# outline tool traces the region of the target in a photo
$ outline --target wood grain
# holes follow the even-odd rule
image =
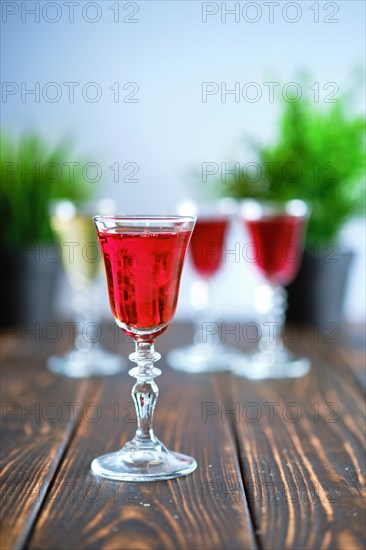
[[[60,550],[70,548],[107,549],[238,549],[257,548],[248,511],[230,425],[222,423],[218,415],[202,415],[208,404],[217,403],[223,399],[217,393],[211,376],[198,376],[174,373],[164,369],[163,375],[157,379],[161,393],[158,400],[154,423],[158,437],[170,448],[195,456],[199,465],[197,471],[186,477],[165,482],[143,483],[104,482],[90,473],[90,463],[94,457],[119,448],[134,434],[135,426],[129,393],[133,380],[127,375],[122,376],[118,384],[110,380],[105,381],[96,399],[102,413],[100,420],[95,424],[82,420],[54,483],[55,487],[76,486],[72,497],[66,492],[46,503],[27,548],[40,550],[56,547]],[[114,422],[114,414],[119,401],[119,418]]]
[[[2,363],[1,386],[2,392],[1,479],[1,549],[21,548],[29,533],[45,498],[48,487],[68,445],[79,415],[77,405],[72,417],[69,413],[69,408],[64,402],[82,403],[87,391],[86,382],[77,382],[65,379],[57,379],[39,362],[29,361],[23,362],[7,360]]]
[[[244,480],[254,523],[263,548],[272,550],[274,546],[285,549],[300,548],[345,549],[349,550],[364,548],[365,532],[365,496],[364,403],[359,392],[319,356],[313,353],[314,344],[303,337],[301,345],[296,346],[297,353],[306,352],[312,359],[312,372],[305,378],[292,380],[253,382],[237,378],[231,380],[231,391],[227,398],[233,408],[241,411],[235,424],[237,434]]]
[[[323,335],[317,343],[315,347],[323,357],[327,358],[330,363],[342,371],[342,376],[347,376],[346,370],[349,370],[353,376],[355,386],[365,395],[366,385],[366,359],[365,355],[366,347],[366,338],[365,327],[358,325],[353,325],[338,330],[333,342],[327,342],[328,337]]]
[[[194,455],[200,467],[194,474],[178,480],[144,484],[107,482],[92,475],[89,468],[94,456],[118,449],[135,431],[135,422],[130,395],[133,380],[126,374],[104,380],[93,379],[81,381],[55,377],[46,371],[43,360],[56,346],[42,347],[27,343],[9,346],[2,367],[3,408],[2,437],[2,549],[142,549],[308,549],[357,550],[365,546],[365,451],[364,447],[365,403],[361,389],[361,371],[362,338],[353,334],[337,343],[328,343],[307,330],[293,347],[296,352],[310,355],[313,365],[310,375],[300,380],[252,382],[226,374],[208,375],[178,374],[166,368],[163,358],[169,348],[189,342],[192,335],[191,326],[176,324],[159,339],[158,348],[162,353],[163,375],[157,379],[160,391],[154,422],[157,435],[172,449]],[[128,352],[133,346],[122,341],[115,345],[110,331],[108,348]],[[78,402],[71,420],[65,402]],[[54,421],[55,408],[50,403],[60,404],[62,415]],[[29,410],[38,402],[40,418]]]

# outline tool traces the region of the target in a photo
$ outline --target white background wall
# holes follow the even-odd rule
[[[114,197],[122,213],[165,213],[175,211],[177,202],[193,194],[191,171],[199,169],[202,162],[238,161],[244,163],[254,160],[242,141],[244,134],[264,143],[275,135],[280,102],[269,102],[268,89],[263,82],[279,81],[281,90],[289,82],[297,81],[300,73],[308,73],[310,83],[320,82],[319,107],[323,104],[325,93],[323,86],[332,81],[339,89],[338,96],[350,87],[353,69],[364,65],[365,4],[359,1],[325,2],[275,2],[272,22],[268,5],[262,2],[242,3],[239,21],[232,15],[221,21],[220,3],[203,4],[193,1],[119,3],[106,1],[80,3],[71,22],[69,7],[63,2],[41,2],[39,19],[21,9],[37,9],[36,2],[2,2],[2,80],[19,86],[19,92],[2,98],[2,126],[19,133],[27,129],[36,130],[53,143],[66,134],[73,135],[79,151],[101,166],[102,176],[97,186],[97,195]],[[256,282],[253,273],[245,266],[228,261],[217,278],[215,303],[225,316],[247,317],[252,310],[252,291]],[[346,315],[349,320],[362,320],[365,312],[365,225],[363,220],[357,220],[346,226],[341,240],[356,251],[358,260],[354,263],[347,296]],[[231,95],[222,103],[218,94],[202,102],[202,82],[227,82],[229,89],[238,81],[241,86],[254,81],[263,95],[254,103],[241,98],[238,104]],[[128,162],[139,164],[138,183],[114,182],[111,167],[117,161],[121,168]],[[127,82],[138,83],[137,103],[114,102],[114,92],[109,88],[118,82],[122,98],[133,89],[122,90]],[[179,315],[189,315],[188,288],[192,275],[188,265],[184,274]],[[83,98],[81,91],[89,82],[95,82],[102,92],[100,100],[94,103]],[[355,92],[350,111],[364,110],[363,84]],[[38,103],[33,96],[21,94],[22,87],[30,90],[39,84],[41,92]],[[66,82],[77,82],[74,102],[70,102]],[[244,238],[239,229],[233,227],[229,242]],[[203,21],[203,9],[219,12]],[[134,24],[122,21],[136,9]],[[47,101],[59,89],[62,96],[55,102]],[[235,2],[226,2],[227,9],[235,8]],[[43,88],[50,82],[56,83],[56,87]],[[119,23],[114,20],[118,4]],[[316,21],[315,9],[319,9],[319,22]],[[90,98],[94,90],[89,86]]]

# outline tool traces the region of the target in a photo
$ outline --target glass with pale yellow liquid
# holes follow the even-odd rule
[[[61,248],[62,262],[71,290],[71,304],[76,327],[76,332],[73,348],[63,355],[59,356],[54,355],[48,358],[48,367],[52,372],[72,377],[101,376],[116,374],[124,368],[124,360],[119,356],[106,351],[102,346],[100,342],[102,331],[100,323],[100,289],[97,283],[98,276],[102,271],[101,253],[91,215],[84,211],[80,211],[71,201],[62,200],[51,204],[51,224],[52,228]],[[103,210],[103,201],[100,201],[100,209]],[[94,209],[99,209],[97,204]]]

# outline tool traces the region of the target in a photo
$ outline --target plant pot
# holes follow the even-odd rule
[[[39,322],[41,326],[52,320],[52,309],[58,276],[61,270],[60,259],[47,257],[43,252],[47,248],[38,246],[25,250],[17,251],[1,250],[3,268],[0,272],[0,277],[2,293],[2,304],[0,316],[0,328],[13,328],[33,327]]]
[[[302,264],[297,277],[287,288],[288,296],[288,304],[286,318],[289,323],[304,325],[316,325],[323,329],[326,323],[334,323],[341,324],[343,320],[343,307],[347,282],[354,253],[348,250],[342,250],[335,254],[321,253],[315,255],[308,252],[304,253]]]

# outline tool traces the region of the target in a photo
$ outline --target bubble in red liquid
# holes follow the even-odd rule
[[[112,229],[113,230],[100,231],[98,235],[104,259],[110,304],[115,319],[128,327],[123,331],[132,336],[136,335],[134,330],[152,331],[163,325],[160,331],[154,332],[155,336],[163,332],[172,318],[176,309],[180,279],[184,259],[191,233],[190,231],[171,231],[163,230],[147,232],[142,230]]]

